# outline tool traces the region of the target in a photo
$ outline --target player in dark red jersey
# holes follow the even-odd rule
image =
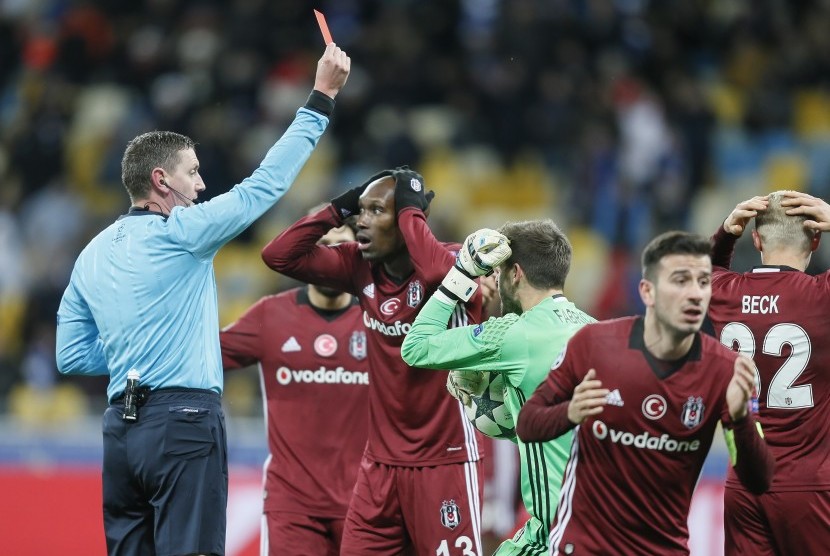
[[[709,314],[720,342],[753,358],[757,369],[759,414],[770,449],[776,458],[776,471],[769,492],[758,496],[746,491],[731,471],[727,479],[725,501],[725,530],[726,554],[772,555],[777,554],[822,555],[830,553],[830,358],[830,270],[813,277],[804,272],[820,240],[820,232],[830,230],[830,206],[822,200],[803,193],[780,191],[739,203],[713,237],[713,293]],[[729,271],[736,241],[754,217],[756,226],[751,235],[755,248],[760,252],[762,264],[745,273]]]
[[[409,367],[401,358],[400,346],[422,304],[436,289],[455,260],[453,252],[436,240],[425,221],[432,194],[426,192],[422,176],[405,167],[381,172],[361,185],[332,200],[332,205],[297,222],[263,249],[263,258],[270,268],[298,279],[322,284],[356,294],[360,301],[367,334],[370,373],[368,441],[346,521],[342,547],[343,554],[396,555],[409,548],[422,555],[480,554],[480,498],[482,493],[479,440],[460,403],[445,393],[446,373]],[[357,242],[330,247],[315,245],[318,238],[330,228],[357,213]],[[460,305],[452,317],[460,324],[481,320],[481,299],[479,293],[465,306]]]
[[[258,363],[265,406],[269,454],[265,468],[264,523],[261,546],[263,556],[290,554],[314,554],[335,556],[339,553],[344,521],[367,436],[368,367],[366,333],[357,299],[353,295],[322,286],[310,285],[263,298],[245,312],[239,320],[221,331],[220,338],[224,369],[229,370]],[[346,226],[330,230],[319,241],[319,245],[332,245],[355,240],[354,232]]]
[[[735,471],[751,491],[764,492],[771,480],[773,461],[747,407],[754,384],[751,361],[724,348],[711,336],[699,333],[711,295],[709,243],[705,238],[683,232],[669,232],[656,237],[644,250],[640,294],[646,309],[644,317],[631,317],[585,325],[568,343],[545,380],[521,409],[516,433],[525,441],[546,441],[576,427],[550,543],[552,554],[598,554],[677,555],[689,553],[687,520],[693,492],[719,420],[725,425]]]

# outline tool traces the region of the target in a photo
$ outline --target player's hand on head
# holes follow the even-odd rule
[[[366,184],[352,188],[335,197],[330,201],[340,216],[343,221],[353,216],[359,214],[359,199],[365,189]]]
[[[735,361],[733,375],[727,388],[726,396],[726,400],[730,416],[733,421],[738,421],[746,417],[748,410],[748,403],[753,394],[755,386],[755,366],[752,360],[740,354]]]
[[[602,387],[602,382],[596,378],[596,371],[592,368],[586,374],[582,381],[576,387],[568,406],[568,417],[571,422],[577,425],[581,424],[586,418],[602,413],[607,402],[608,389]]]
[[[454,299],[467,302],[480,285],[475,282],[474,278],[491,275],[495,268],[509,258],[512,253],[509,245],[509,241],[502,233],[489,229],[481,229],[469,235],[464,242],[457,254],[455,262],[446,275],[439,289]]]
[[[493,273],[494,269],[506,261],[512,253],[507,237],[495,230],[484,228],[469,235],[465,240],[457,255],[456,266],[471,277],[487,276]]]
[[[484,373],[476,371],[459,371],[453,370],[449,372],[447,382],[447,389],[452,396],[460,401],[466,406],[470,406],[471,402],[471,396],[480,396],[487,385]]]
[[[359,201],[361,196],[369,185],[382,177],[391,175],[391,170],[383,170],[371,176],[360,185],[350,189],[333,198],[330,202],[333,205],[343,221],[351,217],[359,215],[360,210]]]
[[[741,236],[745,230],[750,220],[756,216],[759,211],[765,210],[768,206],[768,201],[766,196],[755,196],[753,198],[740,202],[724,221],[723,227],[726,232],[736,236]]]
[[[350,65],[351,61],[344,51],[338,47],[333,43],[326,45],[326,50],[318,62],[315,79],[314,89],[323,93],[331,98],[335,97],[346,82],[350,71]]]
[[[788,191],[783,194],[781,205],[787,209],[786,214],[794,216],[805,216],[808,218],[804,222],[804,227],[812,230],[824,232],[830,230],[830,205],[820,198],[804,193],[793,191]]]
[[[425,182],[423,177],[417,172],[404,165],[398,167],[391,171],[391,175],[395,178],[395,202],[396,212],[399,213],[404,209],[410,207],[415,207],[426,213],[435,195],[433,191],[427,191]]]

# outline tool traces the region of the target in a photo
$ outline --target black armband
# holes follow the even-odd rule
[[[323,93],[317,90],[313,90],[310,94],[304,107],[324,115],[328,117],[332,115],[335,105],[335,100]]]

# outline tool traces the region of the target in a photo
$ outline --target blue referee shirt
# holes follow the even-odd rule
[[[221,394],[223,381],[219,334],[217,295],[213,259],[219,248],[240,233],[277,202],[289,188],[312,152],[328,123],[328,117],[302,107],[292,124],[267,154],[257,170],[233,189],[204,203],[185,208],[174,207],[167,219],[158,213],[138,211],[122,216],[93,239],[79,255],[58,311],[56,358],[59,371],[64,374],[111,375],[107,392],[110,402],[124,392],[128,370],[135,368],[141,373],[140,385],[152,388],[182,387],[212,390]]]

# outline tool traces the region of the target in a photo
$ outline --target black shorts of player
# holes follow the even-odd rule
[[[150,391],[144,404],[139,407],[137,422],[122,420],[124,408],[123,397],[115,400],[105,412],[103,422],[103,492],[105,533],[108,555],[224,554],[228,484],[227,448],[224,418],[219,394],[204,390],[171,388]]]

